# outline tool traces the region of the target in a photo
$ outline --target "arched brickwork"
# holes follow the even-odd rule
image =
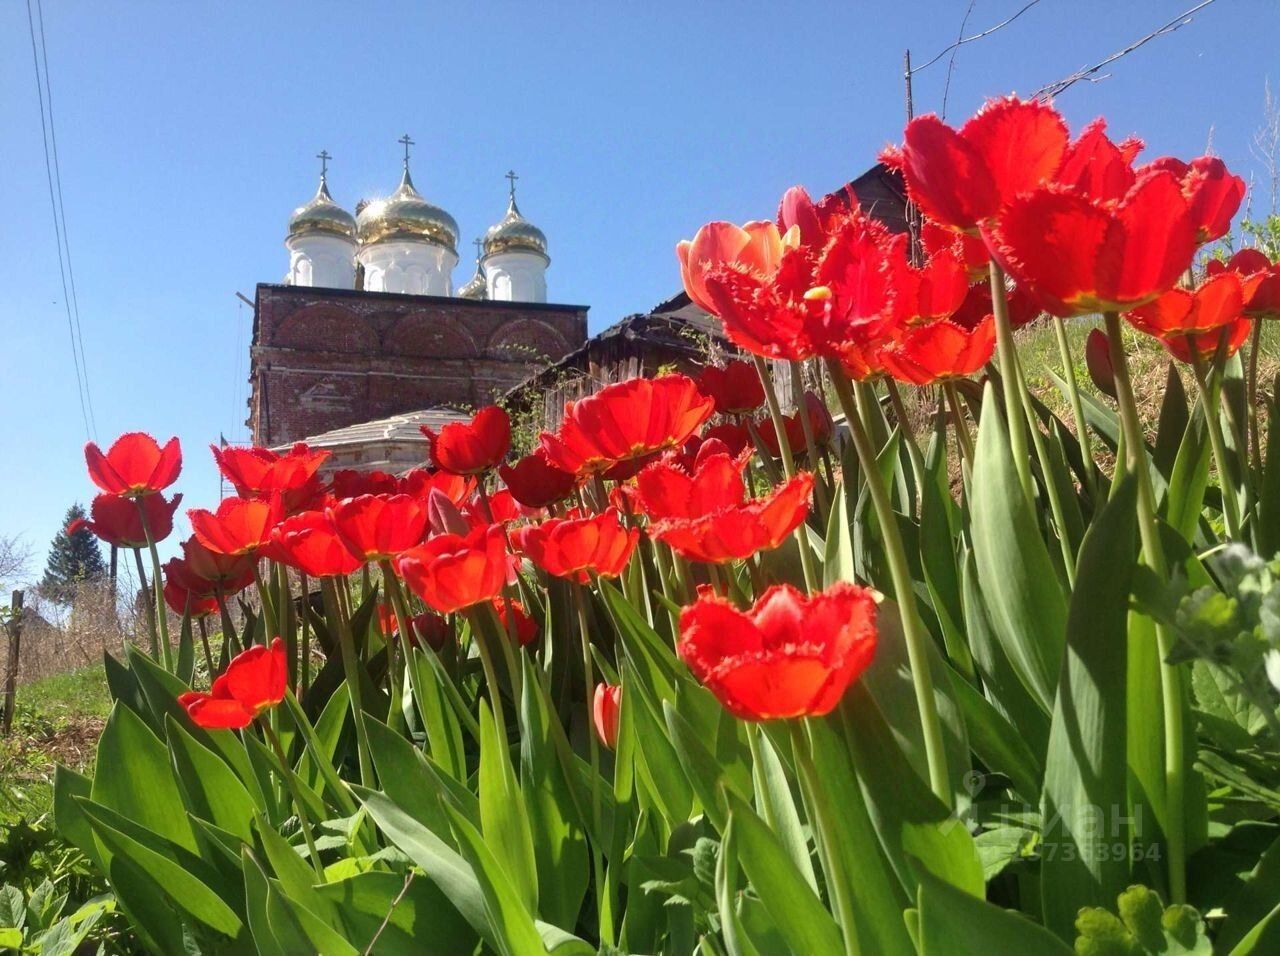
[[[479,350],[473,337],[463,324],[452,317],[425,312],[416,312],[399,318],[382,336],[382,350],[384,354],[438,358],[473,358],[478,356]]]
[[[277,328],[270,344],[278,347],[307,350],[351,352],[365,354],[376,354],[379,345],[376,331],[355,312],[332,305],[316,305],[302,308],[287,317]]]
[[[510,361],[541,362],[558,359],[572,350],[562,333],[546,322],[530,318],[519,318],[502,325],[493,333],[486,346],[486,353],[493,358]]]

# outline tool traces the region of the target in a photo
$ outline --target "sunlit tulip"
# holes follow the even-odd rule
[[[743,227],[723,221],[709,223],[698,230],[693,240],[682,241],[676,246],[684,287],[691,300],[706,311],[715,314],[715,309],[706,289],[705,279],[711,269],[732,266],[760,275],[770,275],[776,271],[784,251],[795,246],[799,238],[799,231],[782,235],[774,223],[761,221],[749,222]]]
[[[611,508],[598,515],[548,520],[521,530],[517,536],[518,547],[537,565],[552,575],[586,583],[593,574],[603,577],[617,577],[623,570],[638,544],[639,531],[623,527],[616,509]]]
[[[240,729],[246,727],[261,714],[283,701],[287,685],[285,652],[282,640],[276,636],[269,647],[258,645],[250,648],[235,657],[214,681],[209,693],[185,692],[178,699],[194,723],[207,729]]]
[[[479,410],[469,422],[451,422],[442,426],[438,432],[422,425],[421,430],[429,442],[431,461],[437,468],[454,475],[476,475],[495,467],[503,460],[510,446],[510,419],[506,412],[498,406],[489,406]]]
[[[652,525],[651,534],[685,558],[708,563],[723,563],[747,558],[759,552],[776,548],[792,534],[808,515],[814,480],[812,473],[801,472],[764,496],[695,516],[661,519]]]
[[[390,495],[364,495],[336,502],[326,512],[336,533],[352,554],[365,562],[385,560],[396,556],[422,542],[427,530],[428,520],[428,505],[420,499],[402,494]]]
[[[363,562],[351,552],[337,533],[327,513],[319,511],[306,511],[285,519],[272,530],[269,556],[313,577],[345,576],[359,569]]]
[[[740,414],[753,412],[765,402],[764,390],[755,366],[751,363],[740,360],[732,360],[722,367],[709,365],[703,368],[697,379],[698,388],[703,394],[712,398],[715,404],[715,411],[720,414]]]
[[[954,322],[945,320],[903,330],[893,343],[880,352],[880,363],[894,378],[907,383],[920,386],[971,375],[979,370],[991,359],[996,343],[994,320],[988,316],[971,329]]]
[[[600,741],[608,748],[615,749],[617,745],[622,686],[601,683],[596,686],[593,699],[593,724]]]
[[[159,492],[173,483],[181,471],[181,451],[178,439],[173,437],[162,447],[148,434],[136,432],[121,435],[104,454],[96,443],[90,442],[85,445],[85,457],[89,475],[94,484],[108,494],[137,497]]]
[[[280,500],[278,496],[270,500],[254,500],[239,498],[227,498],[220,502],[215,513],[201,508],[189,510],[188,514],[196,539],[209,550],[231,556],[256,554],[269,542],[271,531],[282,518]]]
[[[489,601],[499,594],[508,579],[508,556],[503,531],[495,526],[477,528],[465,536],[445,533],[436,535],[425,543],[404,552],[395,562],[397,572],[412,591],[430,607],[444,615]]]
[[[536,450],[531,454],[523,457],[513,465],[503,465],[499,467],[499,474],[512,496],[520,503],[531,508],[543,508],[561,501],[571,494],[575,484],[575,475],[552,464],[541,450]]]
[[[106,494],[97,495],[92,502],[89,519],[77,522],[102,540],[117,547],[137,549],[147,547],[148,532],[153,544],[168,538],[173,528],[173,516],[182,498],[180,493],[167,500],[163,494],[158,493],[135,499]]]

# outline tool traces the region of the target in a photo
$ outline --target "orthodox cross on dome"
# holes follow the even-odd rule
[[[417,144],[410,138],[409,134],[406,133],[397,141],[404,146],[404,165],[407,170],[410,156],[410,147]]]
[[[320,159],[322,164],[321,175],[321,179],[325,180],[327,176],[327,163],[332,157],[326,150],[322,149],[320,153],[316,154],[315,158]]]
[[[509,170],[505,177],[509,182],[509,194],[512,201],[515,199],[515,185],[516,181],[519,177],[513,170]]]
[[[476,249],[476,258],[478,262],[481,259],[483,250],[483,240],[480,238],[474,238],[473,243]]]

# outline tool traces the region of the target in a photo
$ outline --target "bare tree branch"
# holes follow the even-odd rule
[[[30,563],[33,553],[31,546],[20,536],[0,536],[0,587],[18,583],[30,573]]]
[[[1003,21],[977,34],[967,37],[962,37],[955,42],[942,50],[926,63],[912,69],[911,74],[913,75],[929,67],[960,46],[977,41],[990,35],[1007,26],[1016,20],[1031,8],[1038,4],[1041,0],[1031,0],[1014,14]]]
[[[1266,173],[1269,189],[1269,213],[1274,216],[1277,211],[1277,203],[1280,191],[1280,103],[1273,92],[1268,78],[1264,88],[1263,124],[1254,132],[1250,146],[1250,151]]]
[[[952,77],[957,54],[961,45],[959,41],[953,46],[948,64],[941,105],[941,118],[945,119],[950,84]],[[961,39],[964,35],[964,30],[976,4],[976,0],[970,0],[958,32]]]
[[[1037,91],[1032,95],[1033,99],[1047,99],[1055,97],[1080,81],[1094,82],[1105,77],[1092,76],[1111,63],[1135,51],[1152,40],[1175,31],[1192,22],[1193,14],[1212,4],[1216,0],[1203,0],[1196,5],[1157,29],[1093,65],[1082,69]]]

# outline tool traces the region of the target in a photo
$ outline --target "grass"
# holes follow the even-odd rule
[[[76,770],[84,770],[94,759],[97,741],[111,706],[103,666],[96,664],[74,671],[41,679],[17,688],[15,712],[11,736],[0,739],[0,816],[32,818],[46,814],[52,806],[52,784],[54,769],[60,763]]]

